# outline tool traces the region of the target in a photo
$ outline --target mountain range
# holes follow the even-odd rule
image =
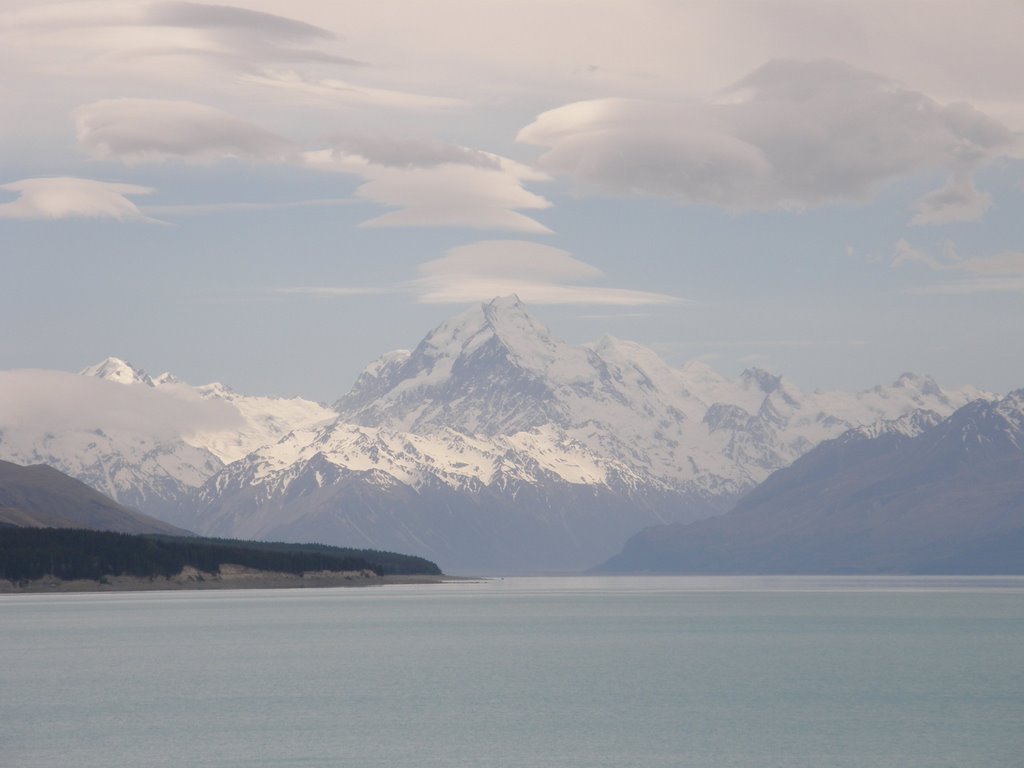
[[[972,401],[945,419],[925,410],[894,421],[849,431],[835,440],[825,442],[755,488],[730,513],[686,525],[676,524],[648,528],[628,541],[622,552],[599,569],[605,572],[740,573],[1024,573],[1024,389],[996,401]]]
[[[698,361],[673,368],[645,347],[607,337],[591,345],[572,346],[556,338],[513,296],[474,306],[432,330],[414,349],[390,352],[368,366],[351,389],[330,407],[306,400],[243,396],[218,383],[193,387],[166,373],[155,377],[113,357],[76,375],[26,371],[30,384],[46,373],[83,408],[58,420],[43,402],[36,417],[0,421],[0,457],[23,463],[48,463],[143,511],[202,534],[304,540],[413,552],[439,562],[446,572],[485,573],[580,569],[612,556],[628,537],[651,525],[692,521],[727,511],[744,493],[823,442],[850,430],[929,411],[943,419],[968,402],[992,397],[973,388],[943,389],[930,378],[905,373],[892,383],[860,392],[802,392],[785,378],[754,368],[731,380]],[[110,407],[85,407],[94,400]]]

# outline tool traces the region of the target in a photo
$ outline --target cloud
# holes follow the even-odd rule
[[[882,183],[931,169],[956,169],[956,195],[938,193],[920,204],[919,224],[976,215],[984,199],[978,194],[968,201],[972,170],[992,158],[1011,151],[1017,140],[1007,128],[962,102],[945,106],[885,78],[836,61],[775,60],[757,69],[709,101],[675,102],[629,99],[604,99],[573,103],[544,113],[518,133],[518,141],[547,148],[539,163],[547,171],[570,178],[581,193],[621,196],[660,196],[694,204],[712,204],[734,209],[778,209],[811,207],[833,202],[866,200]]]
[[[920,226],[935,225],[958,222],[971,222],[980,220],[991,205],[992,199],[988,193],[981,192],[976,188],[971,173],[959,170],[951,176],[943,187],[928,194],[915,204],[916,213],[911,220],[911,224]]]
[[[144,434],[162,439],[173,439],[204,430],[225,429],[240,426],[240,416],[236,408],[228,402],[204,399],[184,388],[155,389],[139,386],[131,386],[66,372],[43,370],[0,371],[0,412],[3,416],[3,428],[7,430],[29,430],[35,433],[62,433],[73,430],[105,430]]]
[[[489,240],[476,242],[450,249],[441,257],[420,265],[418,278],[389,286],[376,287],[322,286],[280,288],[275,293],[328,298],[381,294],[409,294],[424,304],[462,304],[489,301],[496,296],[516,294],[524,301],[533,304],[633,307],[690,303],[683,299],[665,294],[590,285],[585,283],[604,278],[604,273],[597,268],[576,259],[567,251],[543,244],[520,240]]]
[[[276,289],[275,293],[281,294],[304,295],[320,298],[338,298],[351,296],[374,295],[385,295],[403,292],[399,286],[381,287],[358,287],[306,286],[296,286]]]
[[[273,162],[293,162],[304,167],[361,176],[365,182],[356,190],[356,198],[397,209],[364,221],[362,227],[452,227],[500,230],[542,234],[551,232],[546,226],[519,211],[545,209],[552,205],[543,197],[524,188],[525,182],[546,180],[547,176],[535,169],[491,153],[436,141],[350,135],[336,137],[336,147],[299,154],[288,140],[220,110],[192,102],[149,99],[109,99],[82,106],[74,112],[79,147],[97,159],[116,159],[131,164],[179,159],[194,163],[209,163],[231,158]]]
[[[137,185],[107,182],[71,177],[53,177],[26,179],[2,185],[0,189],[18,193],[18,198],[11,202],[0,204],[0,219],[51,219],[84,218],[112,218],[121,221],[133,220],[158,223],[143,214],[135,204],[128,199],[127,195],[144,195],[153,192],[151,188]]]
[[[366,181],[355,192],[358,198],[398,209],[363,222],[363,227],[451,227],[501,230],[540,234],[551,233],[547,227],[518,211],[546,209],[552,205],[545,198],[525,189],[524,182],[544,180],[547,176],[529,167],[495,155],[487,155],[493,160],[487,165],[467,161],[476,156],[473,150],[429,144],[432,157],[427,165],[426,153],[421,153],[420,164],[395,165],[395,161],[402,152],[409,156],[409,147],[382,145],[370,148],[369,154],[387,163],[381,163],[339,148],[307,152],[304,156],[307,167],[359,175]],[[444,160],[440,155],[445,151],[456,154],[455,161]]]
[[[948,277],[945,281],[911,289],[911,293],[940,295],[991,293],[1024,293],[1024,251],[1003,251],[990,256],[961,258],[952,243],[946,242],[940,256],[934,256],[922,249],[916,248],[905,240],[901,240],[896,243],[892,267],[919,266],[934,272],[945,273]]]
[[[415,139],[397,139],[392,137],[351,134],[331,137],[330,142],[334,150],[361,157],[369,163],[385,166],[404,168],[429,168],[447,164],[465,165],[496,170],[501,170],[501,157],[483,151],[433,140]]]
[[[917,264],[925,266],[931,269],[939,270],[944,268],[943,264],[929,255],[926,251],[912,246],[909,242],[904,239],[900,239],[896,244],[894,250],[895,252],[891,262],[893,267],[899,267],[913,264]]]
[[[102,100],[80,107],[74,111],[78,146],[96,159],[116,159],[129,163],[161,162],[171,159],[182,159],[190,162],[207,163],[230,158],[273,161],[286,160],[291,154],[291,144],[285,139],[218,109],[193,102],[150,99],[123,98]]]
[[[465,103],[460,99],[418,93],[402,90],[371,87],[333,78],[312,77],[295,71],[264,71],[242,76],[241,81],[289,91],[293,94],[301,95],[314,102],[326,105],[348,104],[391,109],[416,110],[433,110],[455,107]]]
[[[520,240],[481,241],[451,249],[440,258],[423,264],[420,268],[420,278],[411,284],[421,303],[466,303],[489,300],[498,295],[517,294],[524,302],[536,304],[636,306],[682,303],[679,298],[663,294],[588,285],[573,284],[604,277],[600,270],[576,259],[566,251],[546,245]]]
[[[227,213],[241,213],[259,211],[314,207],[334,207],[351,205],[360,201],[353,198],[327,198],[306,200],[271,202],[238,202],[183,204],[149,205],[143,207],[145,212],[156,215],[175,216],[204,215]]]
[[[1024,275],[1003,275],[996,277],[983,277],[965,278],[960,280],[923,286],[911,289],[911,293],[922,295],[966,295],[1012,293],[1019,293],[1024,294]]]
[[[186,2],[161,2],[148,6],[143,13],[141,21],[144,26],[185,29],[198,32],[208,39],[205,46],[202,39],[188,48],[152,49],[149,54],[174,53],[210,56],[243,68],[260,61],[308,61],[352,65],[362,65],[360,61],[327,53],[317,48],[295,47],[289,43],[312,43],[336,40],[336,35],[329,30],[292,18],[225,5],[214,5]]]
[[[83,49],[96,51],[102,59],[116,60],[133,59],[137,63],[171,57],[190,58],[241,71],[258,71],[260,64],[271,62],[321,62],[350,65],[361,62],[325,51],[316,46],[337,41],[337,36],[330,30],[288,17],[226,5],[185,2],[128,3],[124,2],[63,3],[42,2],[8,16],[6,21],[28,35],[40,35]]]
[[[275,38],[293,40],[318,39],[332,39],[336,36],[326,29],[286,17],[224,5],[216,5],[187,2],[157,2],[147,7],[142,15],[145,23],[158,26],[177,26],[195,28],[252,32],[267,38]]]

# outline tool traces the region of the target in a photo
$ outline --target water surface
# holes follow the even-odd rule
[[[621,577],[508,579],[487,582],[343,589],[0,596],[0,765],[15,768],[177,766],[418,766],[512,767],[673,766],[711,768],[1020,767],[1024,753],[1024,578]]]

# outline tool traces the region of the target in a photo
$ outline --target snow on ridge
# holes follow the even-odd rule
[[[154,380],[144,371],[118,358],[111,357],[83,370],[81,374],[128,385],[142,385],[158,389],[160,393],[187,401],[196,399],[220,402],[234,409],[238,416],[237,423],[228,428],[222,426],[194,429],[181,434],[181,439],[189,446],[207,451],[226,465],[265,445],[274,443],[295,429],[324,424],[336,418],[338,413],[318,403],[298,397],[286,398],[241,395],[219,381],[193,387],[170,372],[164,372]]]
[[[151,387],[155,386],[154,382],[150,376],[143,370],[122,359],[115,357],[109,357],[99,363],[88,367],[80,371],[80,375],[93,377],[122,384],[141,384]]]
[[[639,472],[672,482],[676,487],[735,492],[748,488],[826,439],[835,438],[849,429],[925,409],[947,415],[979,393],[971,389],[943,391],[929,376],[903,375],[894,384],[860,392],[803,392],[785,378],[756,368],[745,371],[737,380],[726,379],[701,362],[672,367],[644,346],[608,336],[580,348],[561,342],[531,316],[514,296],[476,305],[439,325],[370,393],[358,398],[343,397],[336,405],[343,419],[366,426],[429,435],[445,427],[492,438],[549,427],[565,439],[575,440],[594,455],[621,462]]]
[[[435,327],[415,349],[386,353],[369,365],[334,409],[304,399],[243,396],[218,383],[193,387],[166,373],[154,379],[115,357],[82,372],[126,383],[154,385],[167,394],[223,402],[239,413],[239,427],[198,430],[182,437],[189,448],[209,452],[208,463],[193,461],[196,471],[181,468],[189,486],[216,472],[216,462],[227,464],[210,488],[234,482],[261,485],[265,493],[280,492],[309,468],[314,485],[332,482],[333,470],[367,473],[415,488],[438,481],[457,489],[471,489],[512,480],[529,483],[551,481],[577,485],[647,487],[711,497],[739,494],[823,441],[857,427],[901,419],[922,408],[944,417],[981,393],[972,388],[942,390],[931,378],[904,373],[893,384],[859,392],[802,392],[784,377],[753,368],[730,380],[699,361],[672,367],[646,346],[608,336],[593,344],[573,347],[557,339],[513,295],[475,306]]]
[[[892,434],[911,438],[916,437],[928,429],[937,425],[943,420],[943,416],[933,410],[916,410],[893,419],[883,419],[870,424],[856,427],[844,434],[861,439],[874,439],[883,435]]]
[[[621,463],[599,457],[578,442],[568,439],[549,428],[495,438],[473,437],[451,429],[442,429],[427,436],[349,424],[338,421],[319,429],[296,430],[275,444],[264,447],[228,467],[223,474],[234,477],[236,485],[268,485],[284,490],[290,480],[319,459],[351,472],[379,472],[405,485],[418,489],[430,481],[439,481],[455,489],[491,485],[511,479],[528,483],[537,483],[552,479],[576,485],[607,485],[612,476],[631,485],[640,485],[645,479]]]

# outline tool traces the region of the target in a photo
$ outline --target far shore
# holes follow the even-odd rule
[[[378,575],[371,571],[318,571],[299,574],[265,571],[225,564],[218,573],[202,572],[187,566],[178,575],[167,577],[107,576],[98,581],[85,579],[65,581],[51,576],[31,581],[22,586],[7,580],[0,581],[0,594],[35,593],[116,592],[178,590],[314,588],[363,587],[396,584],[434,584],[467,580],[443,575]]]

